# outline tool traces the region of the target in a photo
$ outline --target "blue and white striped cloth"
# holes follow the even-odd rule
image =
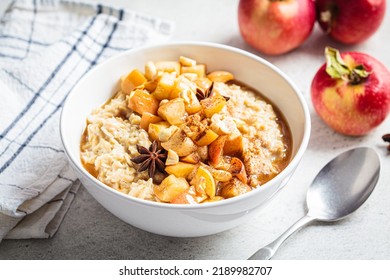
[[[107,58],[124,50],[169,39],[173,23],[131,11],[101,5],[64,0],[15,0],[6,11],[0,22],[0,241],[4,238],[50,238],[57,230],[79,186],[79,182],[69,167],[59,138],[59,115],[65,98],[80,78],[95,65]]]

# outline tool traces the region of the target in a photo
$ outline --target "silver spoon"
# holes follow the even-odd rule
[[[380,171],[380,161],[378,155],[373,149],[361,147],[349,150],[339,155],[322,168],[310,186],[307,193],[306,202],[308,211],[306,215],[300,219],[275,240],[252,255],[249,259],[256,260],[270,259],[275,253],[282,243],[296,231],[313,221],[333,222],[344,218],[359,208],[367,199],[374,189],[378,180]]]

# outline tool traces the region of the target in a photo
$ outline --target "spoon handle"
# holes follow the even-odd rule
[[[316,219],[308,215],[305,215],[300,219],[296,222],[281,235],[276,239],[275,240],[264,247],[260,249],[252,255],[249,259],[252,260],[268,260],[272,258],[272,257],[285,240],[290,237],[293,233],[297,231],[307,224]]]

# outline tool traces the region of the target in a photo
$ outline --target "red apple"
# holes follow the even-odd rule
[[[319,69],[314,78],[311,85],[311,95],[313,104],[316,111],[326,124],[327,124],[336,131],[345,135],[358,136],[367,134],[384,120],[390,111],[390,72],[384,65],[374,58],[366,54],[357,52],[347,52],[340,54],[337,50],[330,48],[326,48],[325,52],[327,62]]]
[[[256,49],[266,54],[275,55],[286,53],[301,45],[305,41],[312,31],[315,22],[316,14],[314,0],[240,0],[238,10],[238,21],[241,34],[244,40],[250,45]]]
[[[376,32],[381,24],[385,14],[386,6],[386,0],[316,0],[317,12],[317,18],[321,28],[335,40],[347,44],[353,44],[361,42],[367,39]]]

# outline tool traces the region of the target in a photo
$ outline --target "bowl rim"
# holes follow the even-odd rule
[[[244,50],[234,47],[218,43],[195,41],[176,41],[174,42],[160,43],[134,48],[115,55],[98,64],[84,75],[75,85],[67,97],[61,111],[59,126],[60,136],[66,156],[70,162],[80,173],[84,175],[103,191],[108,192],[119,198],[124,199],[132,203],[148,206],[166,209],[178,209],[183,210],[206,209],[228,205],[243,201],[262,192],[278,178],[287,177],[288,174],[292,174],[299,163],[308,145],[311,129],[311,120],[308,106],[300,90],[284,72],[270,62],[261,57]],[[272,179],[260,187],[239,196],[223,200],[210,203],[194,204],[172,204],[146,200],[128,195],[120,192],[110,187],[91,175],[72,154],[68,145],[64,131],[64,112],[68,105],[69,101],[76,92],[78,85],[101,68],[103,68],[112,61],[120,57],[146,50],[157,49],[162,47],[166,48],[179,46],[206,47],[224,50],[248,57],[263,64],[274,71],[284,79],[294,91],[303,111],[305,119],[304,126],[304,131],[302,140],[294,157],[283,170]]]

